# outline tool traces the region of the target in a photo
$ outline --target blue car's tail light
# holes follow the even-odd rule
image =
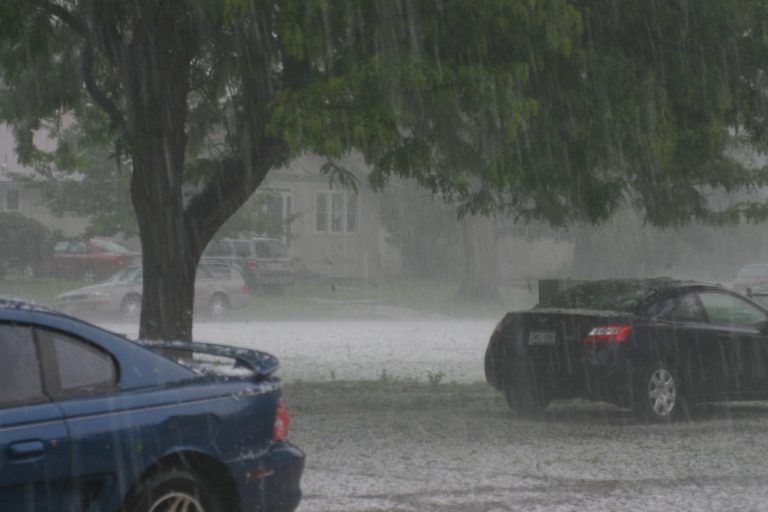
[[[273,429],[273,439],[275,442],[287,440],[288,434],[290,422],[290,416],[283,400],[281,398],[278,402],[277,412]]]

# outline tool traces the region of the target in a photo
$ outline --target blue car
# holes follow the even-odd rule
[[[281,399],[281,382],[273,376],[278,360],[265,353],[216,345],[162,342],[139,344],[79,320],[18,301],[0,300],[0,512],[67,512],[82,511],[159,512],[170,511],[207,512],[293,511],[301,500],[300,481],[304,465],[304,454],[286,440],[290,417]],[[161,354],[170,350],[173,356],[187,355],[176,360]]]

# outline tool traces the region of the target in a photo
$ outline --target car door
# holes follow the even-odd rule
[[[31,327],[0,323],[0,511],[17,512],[45,512],[61,510],[62,499],[70,477],[70,463],[68,434],[60,409],[49,400],[44,388],[37,348]]]
[[[117,452],[114,445],[115,415],[114,395],[117,385],[118,367],[112,356],[97,345],[61,332],[36,327],[35,332],[42,356],[46,388],[61,410],[70,440],[71,478],[63,505],[65,510],[112,510],[109,505],[116,495],[118,473],[127,466],[123,454]]]
[[[665,340],[662,357],[669,357],[680,362],[679,366],[680,376],[688,388],[689,392],[695,395],[703,395],[708,394],[706,389],[710,384],[712,377],[708,367],[712,365],[712,360],[716,360],[718,351],[711,341],[708,319],[696,293],[691,292],[669,299],[660,307],[661,313],[657,318],[655,336],[660,340]]]
[[[768,383],[768,350],[766,346],[767,341],[764,330],[768,322],[768,316],[764,311],[740,296],[724,291],[709,290],[697,292],[709,322],[709,337],[717,347],[716,360],[712,361],[712,370],[716,372],[727,388],[729,396],[735,398],[745,398],[765,396],[765,390]]]

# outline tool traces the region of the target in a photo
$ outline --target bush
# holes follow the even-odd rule
[[[17,271],[21,273],[33,273],[37,275],[44,272],[50,259],[52,239],[50,230],[40,222],[15,212],[0,212],[0,265],[0,278],[6,270]]]

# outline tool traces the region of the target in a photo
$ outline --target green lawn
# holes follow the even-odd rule
[[[285,289],[282,294],[257,294],[253,299],[249,316],[256,318],[315,317],[386,317],[412,314],[417,315],[447,315],[463,317],[475,317],[479,316],[498,317],[506,311],[531,307],[534,302],[533,292],[526,287],[499,286],[501,303],[488,303],[458,300],[456,296],[458,282],[403,279],[370,284],[360,283],[353,284],[297,283]]]
[[[83,282],[65,279],[47,278],[34,278],[30,279],[16,278],[8,278],[0,280],[0,296],[19,298],[35,302],[45,306],[50,306],[55,304],[57,294],[86,285]]]
[[[433,280],[402,279],[375,283],[364,283],[296,282],[281,293],[257,292],[247,310],[234,314],[252,319],[320,318],[386,318],[406,316],[443,315],[462,317],[498,317],[508,310],[529,308],[533,303],[533,292],[525,287],[499,286],[502,303],[467,302],[455,298],[459,283]],[[34,301],[42,305],[51,306],[55,304],[57,294],[86,285],[79,281],[49,278],[15,279],[0,280],[0,296],[21,298]]]

